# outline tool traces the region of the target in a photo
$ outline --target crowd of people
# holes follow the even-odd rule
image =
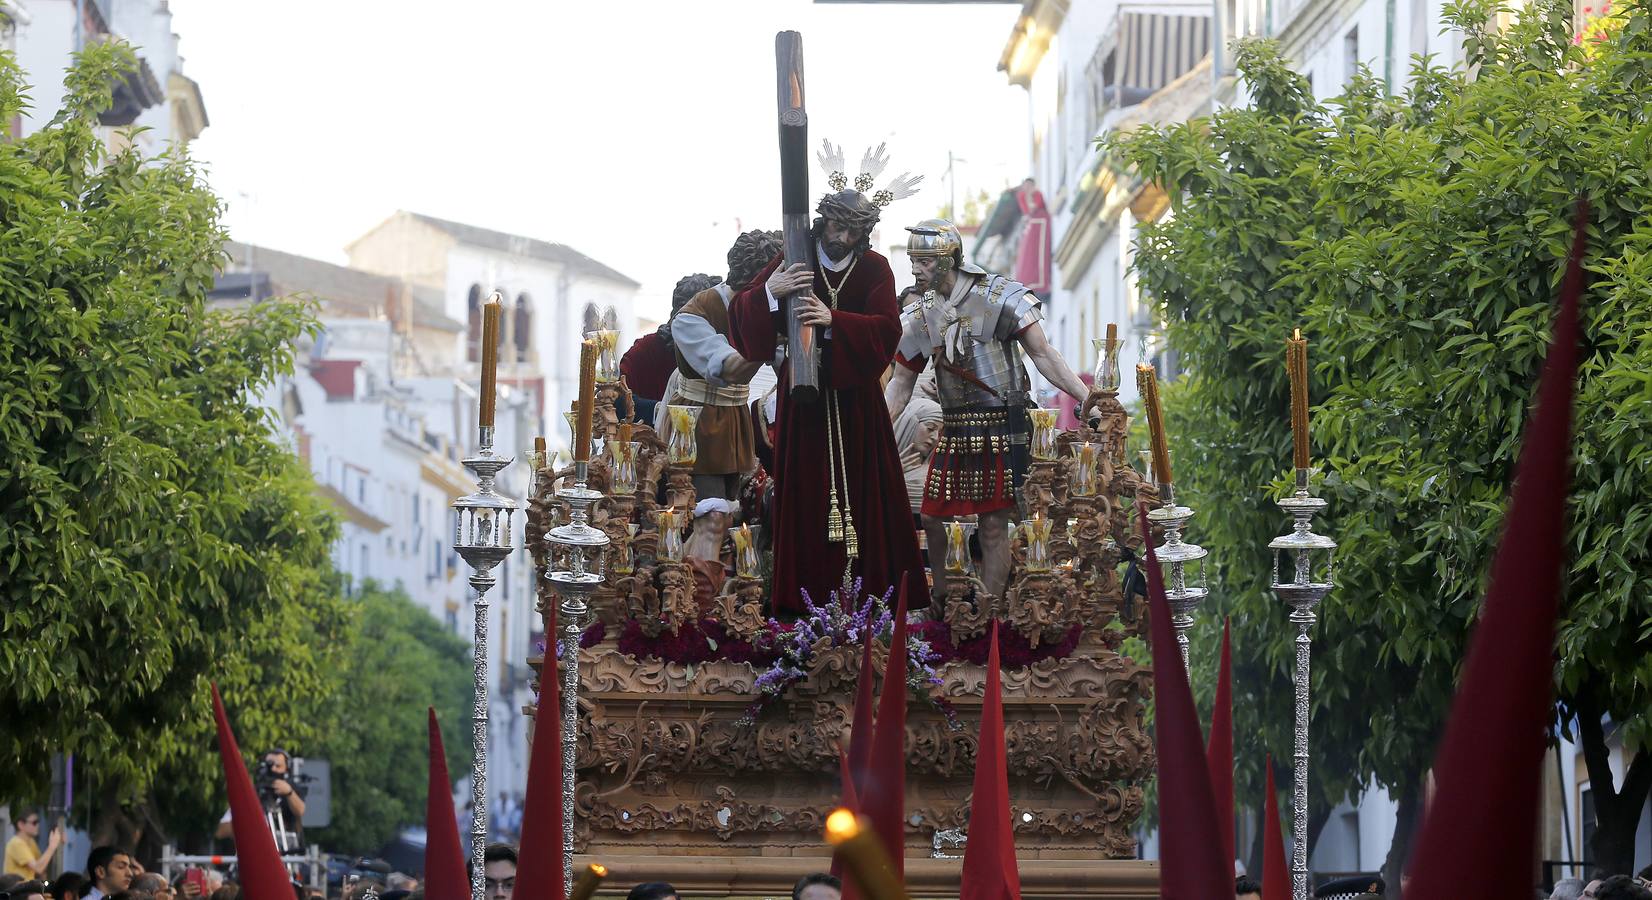
[[[1586,897],[1595,900],[1652,900],[1652,865],[1648,865],[1633,876],[1625,874],[1608,875],[1600,874],[1588,881],[1578,878],[1567,878],[1557,881],[1552,892],[1548,896],[1548,900],[1579,900]]]
[[[212,868],[189,868],[170,879],[159,873],[148,871],[134,855],[113,846],[99,846],[90,853],[85,872],[66,872],[55,878],[46,878],[50,856],[35,843],[40,815],[30,812],[17,816],[18,833],[6,847],[6,872],[0,875],[0,900],[240,900],[241,889],[231,876]],[[399,872],[369,873],[348,877],[335,894],[293,883],[295,900],[329,900],[330,895],[346,900],[426,900],[419,878]],[[516,846],[497,842],[487,847],[484,856],[484,896],[489,900],[511,900],[515,891],[518,858]],[[836,876],[819,872],[802,875],[791,891],[792,900],[841,900],[841,882]],[[626,900],[680,900],[675,886],[657,881],[638,884],[630,889]],[[62,844],[62,834],[55,832],[56,837],[48,842],[54,851]]]
[[[1551,891],[1537,891],[1536,900],[1652,900],[1652,865],[1648,865],[1633,876],[1624,874],[1612,875],[1598,874],[1589,881],[1571,876],[1556,881]],[[1340,898],[1364,896],[1384,896],[1386,885],[1381,877],[1357,876],[1337,879],[1320,884],[1314,891],[1315,898]],[[1235,881],[1236,900],[1263,900],[1263,890],[1261,882],[1241,874]],[[1402,897],[1405,886],[1402,878]]]

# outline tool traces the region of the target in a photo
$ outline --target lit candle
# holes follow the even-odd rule
[[[574,449],[576,463],[589,461],[592,439],[591,435],[595,396],[595,381],[598,347],[594,341],[584,340],[581,345],[578,403]]]
[[[593,863],[587,866],[576,881],[569,896],[569,900],[588,900],[595,895],[598,888],[609,872],[605,866]]]
[[[862,895],[871,900],[899,900],[910,897],[894,874],[891,862],[868,821],[845,808],[838,808],[827,816],[825,831],[825,838],[840,854],[861,890]]]
[[[1138,364],[1137,369],[1138,386],[1150,430],[1154,480],[1159,484],[1173,484],[1173,479],[1163,421],[1163,416],[1157,389],[1156,371],[1151,364]]]
[[[1293,337],[1287,340],[1287,368],[1290,390],[1294,468],[1305,469],[1310,468],[1309,437],[1308,396],[1307,342],[1301,335],[1300,329],[1295,329]]]
[[[501,295],[495,291],[483,306],[483,328],[481,354],[481,379],[479,425],[483,427],[493,427],[495,419],[496,379],[501,306]]]

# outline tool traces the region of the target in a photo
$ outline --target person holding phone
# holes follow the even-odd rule
[[[17,832],[7,844],[4,859],[4,874],[16,874],[27,880],[45,879],[51,858],[63,844],[64,834],[61,825],[51,831],[44,852],[40,849],[37,841],[41,826],[41,816],[38,810],[26,809],[18,811],[14,818],[14,826]]]

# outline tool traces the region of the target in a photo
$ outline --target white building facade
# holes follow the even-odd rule
[[[494,290],[504,298],[502,329],[504,348],[500,354],[500,384],[513,385],[538,397],[541,431],[553,448],[568,448],[571,439],[561,413],[571,408],[577,393],[580,338],[612,307],[623,349],[636,337],[636,281],[570,247],[400,210],[345,248],[353,268],[405,280],[416,288],[441,292],[443,314],[465,325],[464,333],[455,341],[451,365],[456,369],[474,369],[480,354],[481,306]]]
[[[319,491],[338,510],[342,533],[334,549],[335,563],[354,590],[370,581],[402,590],[456,635],[471,639],[475,612],[468,568],[453,552],[453,499],[476,488],[460,461],[477,445],[481,297],[497,289],[507,298],[500,355],[496,448],[519,459],[496,482],[501,494],[522,500],[528,495],[530,471],[523,458],[537,435],[567,446],[562,416],[551,411],[572,401],[577,385],[578,342],[590,317],[613,305],[620,324],[631,322],[636,282],[568,248],[400,212],[351,246],[352,257],[378,265],[379,273],[234,243],[213,297],[216,303],[246,303],[277,295],[308,294],[321,302],[322,335],[300,346],[294,375],[270,387],[263,401],[275,413],[281,435],[312,471]],[[490,594],[490,777],[496,837],[513,840],[525,791],[528,722],[522,710],[534,702],[528,658],[544,651],[543,624],[536,610],[537,587],[519,513],[514,530],[515,552],[496,570],[497,582]]]
[[[173,142],[188,143],[210,124],[198,84],[183,73],[184,62],[178,51],[178,36],[172,31],[172,15],[166,0],[3,0],[0,4],[0,19],[10,20],[8,40],[32,88],[30,107],[8,128],[19,137],[43,129],[61,108],[65,95],[63,76],[75,53],[97,42],[120,41],[132,45],[139,61],[137,71],[115,87],[113,107],[102,116],[104,142],[116,149],[135,143],[145,154],[158,152]]]
[[[1435,63],[1448,66],[1461,60],[1460,36],[1442,32],[1442,0],[1224,0],[1143,4],[1105,0],[1027,0],[997,64],[1011,82],[1028,90],[1032,178],[1044,193],[1051,215],[1052,287],[1047,296],[1052,339],[1068,361],[1094,365],[1093,343],[1115,322],[1124,344],[1120,366],[1127,374],[1133,362],[1154,362],[1162,379],[1179,375],[1180,363],[1165,346],[1151,299],[1142,297],[1130,268],[1139,226],[1169,214],[1168,198],[1097,148],[1095,139],[1146,125],[1171,125],[1247,100],[1233,68],[1232,40],[1247,36],[1274,36],[1323,100],[1341,93],[1361,64],[1402,91],[1415,53],[1433,54]],[[1396,804],[1376,785],[1333,810],[1314,847],[1310,868],[1321,873],[1372,872],[1381,869],[1396,825]],[[1127,404],[1137,398],[1132,378],[1124,377],[1120,395]],[[1147,834],[1142,842],[1144,856],[1156,857],[1156,835]],[[1256,826],[1241,829],[1241,855]]]

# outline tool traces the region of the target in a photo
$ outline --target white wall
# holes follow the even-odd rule
[[[62,78],[74,51],[75,6],[72,0],[30,0],[27,9],[32,22],[19,27],[15,39],[18,63],[25,73],[26,82],[30,84],[31,103],[22,113],[22,134],[27,135],[41,130],[62,107],[65,91]]]
[[[27,0],[29,24],[20,26],[15,39],[18,60],[32,86],[32,102],[22,115],[22,132],[26,135],[43,129],[61,108],[65,94],[63,75],[76,49],[76,0]],[[169,74],[182,69],[183,60],[178,54],[178,36],[172,32],[172,15],[162,0],[104,0],[111,31],[134,46],[138,55],[146,62],[165,96]],[[158,152],[174,137],[171,106],[166,100],[141,112],[134,125],[149,130],[135,138],[135,143],[146,153]],[[80,35],[82,45],[87,35]]]

